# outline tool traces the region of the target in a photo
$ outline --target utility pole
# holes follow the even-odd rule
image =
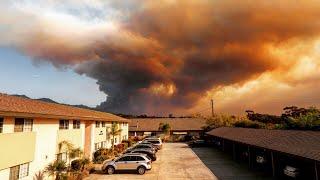
[[[214,115],[214,110],[213,103],[213,99],[211,99],[211,106],[212,114],[212,118]]]

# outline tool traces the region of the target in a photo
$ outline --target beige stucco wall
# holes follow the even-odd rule
[[[29,170],[29,178],[33,177],[35,173],[39,171],[44,169],[49,163],[53,162],[56,158],[56,150],[57,132],[59,128],[59,120],[57,119],[53,119],[35,118],[34,121],[33,126],[33,130],[36,134],[36,140],[35,157],[34,161],[30,163]]]
[[[8,180],[10,175],[10,169],[8,168],[6,169],[4,169],[0,170],[0,179],[3,180]]]
[[[93,153],[94,151],[94,143],[105,141],[109,142],[106,147],[111,148],[111,139],[107,139],[106,132],[106,128],[111,126],[111,122],[106,122],[106,127],[96,128],[94,123],[91,127],[92,131],[88,134],[85,134],[85,122],[89,123],[86,121],[81,121],[80,129],[73,129],[72,120],[69,121],[69,130],[59,130],[59,119],[33,118],[33,132],[13,133],[14,129],[14,117],[4,117],[4,131],[0,135],[0,180],[4,180],[9,179],[10,167],[28,162],[30,162],[29,169],[29,176],[22,179],[25,180],[32,180],[34,174],[40,170],[44,170],[47,165],[55,160],[58,148],[58,143],[64,140],[69,141],[75,145],[75,147],[80,147],[83,151],[85,142],[85,136],[90,136],[91,140],[90,145]],[[121,137],[126,134],[128,134],[127,130],[128,126],[119,126],[123,129],[121,133]],[[99,135],[101,130],[103,135]],[[121,139],[119,135],[117,139]],[[7,156],[12,154],[15,156]],[[95,121],[89,121],[93,123]],[[15,142],[17,143],[10,143]]]
[[[10,133],[0,134],[0,169],[3,169],[24,163],[33,161],[34,160],[35,150],[36,134],[33,132],[20,132],[18,133]]]

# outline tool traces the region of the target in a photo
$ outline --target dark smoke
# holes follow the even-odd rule
[[[282,63],[287,60],[274,58],[267,49],[267,45],[281,45],[292,39],[306,39],[315,37],[320,31],[320,25],[317,21],[320,16],[319,5],[302,1],[274,1],[260,2],[254,1],[250,2],[228,1],[197,1],[188,0],[169,3],[165,1],[141,1],[141,7],[132,12],[127,20],[121,23],[121,31],[116,37],[108,36],[103,36],[87,46],[80,48],[80,52],[68,48],[52,47],[43,52],[29,53],[35,51],[27,49],[27,53],[40,59],[46,59],[59,64],[77,64],[76,72],[97,79],[100,90],[108,94],[107,102],[102,102],[99,108],[107,111],[121,113],[133,113],[166,114],[177,109],[186,109],[191,107],[209,90],[215,87],[245,82],[263,73],[280,67]],[[161,86],[165,88],[156,93],[152,88]],[[173,87],[174,91],[170,93],[168,87]],[[38,47],[32,43],[32,47]]]

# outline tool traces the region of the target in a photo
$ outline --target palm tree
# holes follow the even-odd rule
[[[69,158],[69,159],[73,159],[77,157],[82,157],[83,153],[83,151],[79,148],[72,148],[74,149],[70,149],[68,154]]]
[[[44,178],[44,172],[43,171],[39,171],[34,175],[33,180],[44,180],[45,176]]]
[[[119,128],[118,124],[114,123],[112,123],[112,126],[107,129],[107,133],[106,134],[108,140],[110,135],[111,135],[112,139],[111,138],[112,146],[112,153],[114,150],[114,137],[118,135],[120,135],[122,130]]]
[[[45,172],[49,174],[49,176],[55,176],[55,180],[60,180],[62,176],[62,173],[67,170],[67,166],[65,162],[63,161],[62,161],[57,160],[52,163],[51,163],[45,168]]]

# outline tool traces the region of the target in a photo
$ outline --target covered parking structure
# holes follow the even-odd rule
[[[224,127],[220,128],[214,129],[207,133],[210,137],[210,139],[216,147],[232,155],[234,160],[244,163],[247,163],[248,167],[253,170],[261,171],[279,178],[291,177],[296,176],[297,179],[312,179],[319,180],[320,170],[319,171],[320,161],[320,132],[312,131],[282,130],[253,129],[247,128],[239,128]]]
[[[153,135],[157,136],[163,134],[163,132],[159,129],[159,125],[162,124],[169,124],[170,128],[170,133],[171,137],[174,141],[184,139],[187,135],[191,136],[195,136],[199,137],[204,134],[204,131],[202,127],[206,125],[206,120],[202,118],[190,118],[184,117],[186,118],[140,118],[130,119],[131,121],[129,124],[129,136],[148,136]]]

